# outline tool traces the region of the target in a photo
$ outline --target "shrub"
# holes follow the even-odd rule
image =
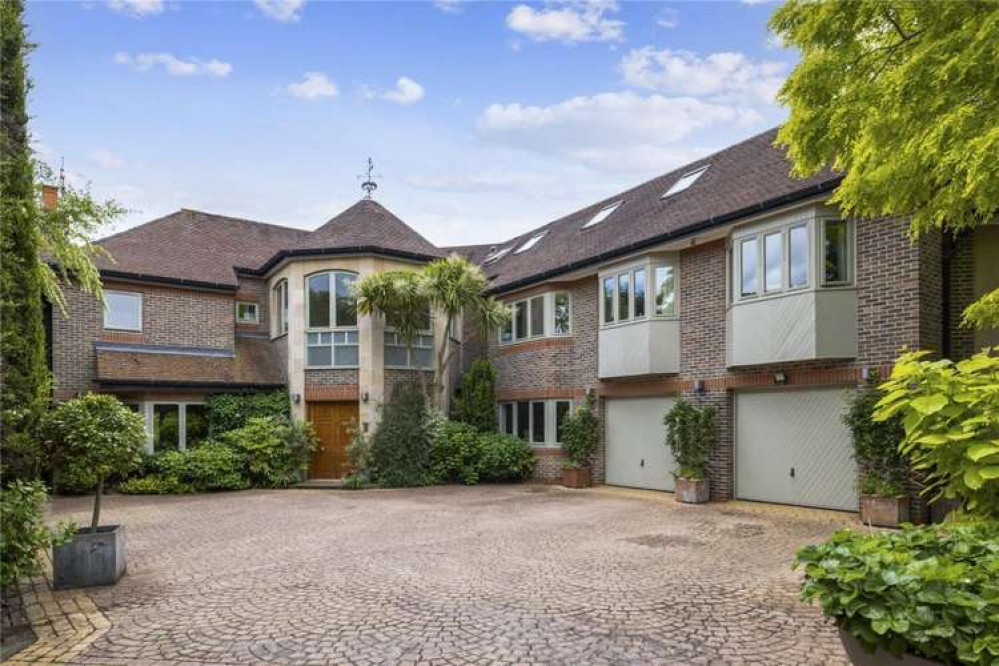
[[[43,429],[52,445],[57,468],[96,486],[95,501],[91,528],[95,530],[99,523],[102,494],[105,482],[112,475],[124,475],[139,468],[143,463],[142,451],[146,438],[144,422],[141,416],[131,411],[112,395],[89,394],[61,404],[47,414],[43,422]]]
[[[15,481],[0,491],[0,589],[5,593],[22,578],[40,573],[37,551],[67,540],[76,527],[71,525],[64,525],[54,532],[43,523],[43,510],[47,495],[44,485],[38,481]]]
[[[675,402],[673,406],[662,418],[667,431],[665,444],[671,451],[675,463],[674,476],[686,479],[702,479],[706,477],[710,463],[710,451],[715,439],[714,408],[709,406],[698,407],[686,400],[680,399]]]
[[[577,407],[574,413],[566,417],[563,423],[562,444],[562,449],[569,463],[577,467],[588,467],[599,441],[599,423],[593,410],[594,404],[594,399],[592,395],[588,395],[584,404]]]
[[[184,494],[196,492],[195,488],[191,484],[185,483],[172,476],[153,475],[130,479],[118,485],[118,491],[125,494],[145,495],[152,494]]]
[[[999,656],[999,522],[983,521],[974,523],[904,528],[901,532],[869,533],[838,532],[826,543],[808,546],[798,551],[795,567],[804,565],[803,599],[819,601],[824,612],[869,648],[877,647],[894,653],[913,652],[945,663],[994,664]]]
[[[427,413],[426,396],[417,385],[401,384],[396,386],[390,401],[383,406],[380,423],[371,440],[371,469],[375,481],[384,486],[395,487],[426,485],[430,480],[430,440],[427,430]]]
[[[908,470],[908,462],[898,448],[905,434],[899,415],[883,421],[874,420],[875,407],[883,394],[876,388],[879,378],[874,374],[869,384],[852,395],[844,421],[853,434],[854,456],[860,471],[859,485],[861,493],[883,497],[894,497],[904,493]]]
[[[496,373],[491,363],[487,360],[482,359],[474,362],[464,377],[461,386],[461,394],[454,400],[456,420],[469,424],[481,432],[495,432],[497,428],[497,418],[494,389]]]
[[[448,421],[442,425],[432,442],[431,461],[431,479],[433,483],[461,483],[472,485],[479,481],[479,470],[483,454],[482,439],[477,429],[469,424],[456,421]]]
[[[210,436],[217,437],[223,433],[245,427],[252,418],[270,418],[287,421],[291,419],[291,406],[288,392],[284,390],[250,393],[231,393],[217,394],[207,397],[205,404]]]
[[[957,363],[948,360],[928,361],[924,359],[928,352],[907,353],[900,357],[894,367],[890,379],[880,387],[887,394],[877,402],[876,421],[886,421],[896,416],[901,416],[905,436],[900,447],[915,469],[926,471],[924,493],[932,495],[934,501],[941,497],[960,500],[963,511],[983,516],[999,517],[999,358],[986,350]]]
[[[507,482],[512,481],[522,481],[530,478],[533,474],[537,461],[533,448],[526,442],[512,435],[497,433],[480,433],[480,457],[478,473],[481,481]]]
[[[307,463],[316,441],[314,432],[306,425],[289,424],[275,418],[251,418],[244,427],[221,434],[220,440],[231,447],[243,457],[245,474],[251,485],[259,487],[284,487],[299,480],[299,473]]]
[[[163,492],[189,492],[188,488],[198,491],[221,490],[236,490],[248,488],[249,483],[244,474],[244,461],[239,452],[224,444],[210,441],[184,451],[170,451],[162,453],[156,458],[155,465],[159,472],[158,483]],[[129,486],[126,481],[125,488],[143,488],[142,484]]]
[[[359,489],[370,481],[370,439],[361,428],[354,427],[351,434],[351,442],[347,447],[346,452],[351,471],[344,479],[344,486],[351,489]]]

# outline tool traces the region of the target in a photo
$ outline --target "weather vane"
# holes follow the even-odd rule
[[[376,190],[378,186],[376,182],[374,182],[374,173],[373,175],[374,165],[372,159],[369,157],[367,161],[367,166],[366,175],[362,174],[357,176],[360,178],[367,178],[361,185],[362,190],[364,190],[366,199],[371,199],[372,192]]]

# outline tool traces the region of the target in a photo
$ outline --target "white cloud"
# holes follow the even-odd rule
[[[664,8],[658,12],[655,19],[657,25],[664,28],[670,29],[678,27],[680,23],[679,19],[680,15],[678,10],[670,8]]]
[[[207,76],[215,78],[223,78],[229,75],[234,67],[230,64],[216,59],[204,60],[193,58],[186,60],[181,59],[169,53],[140,53],[133,55],[126,52],[119,52],[114,54],[113,61],[117,64],[129,66],[137,71],[144,72],[161,65],[171,76]]]
[[[125,158],[114,152],[106,149],[96,149],[88,153],[88,159],[99,168],[106,170],[120,169],[126,166]]]
[[[304,0],[254,0],[256,5],[264,15],[274,20],[282,22],[295,22],[300,20],[306,1]]]
[[[771,104],[786,75],[787,67],[784,63],[769,61],[753,61],[744,54],[736,52],[719,52],[703,57],[687,51],[657,50],[650,46],[633,50],[622,59],[620,67],[625,82],[631,86],[673,94],[718,98],[749,100]]]
[[[565,157],[603,171],[640,171],[675,166],[691,155],[688,147],[673,146],[694,132],[711,126],[748,127],[759,124],[763,119],[759,113],[749,108],[708,102],[690,97],[667,97],[656,94],[645,96],[628,91],[575,97],[550,106],[533,106],[516,103],[490,105],[477,118],[478,131],[484,136],[498,142],[537,153]]]
[[[148,15],[159,14],[165,9],[165,5],[164,0],[110,0],[108,4],[109,8],[117,12],[127,14],[136,18],[141,18]]]
[[[395,89],[386,92],[381,95],[382,99],[404,105],[412,104],[423,98],[425,94],[424,88],[417,82],[405,76],[397,80]]]
[[[462,0],[434,0],[433,7],[439,11],[453,14],[462,12]]]
[[[544,8],[538,9],[522,4],[518,5],[512,9],[506,18],[507,27],[535,41],[557,41],[567,43],[590,41],[617,41],[623,39],[624,21],[612,19],[606,15],[619,11],[618,3],[614,0],[562,0],[546,4]]]
[[[334,97],[338,95],[339,91],[337,87],[325,74],[318,72],[307,72],[301,82],[289,84],[287,87],[288,92],[297,98],[309,100],[315,100],[321,97]]]

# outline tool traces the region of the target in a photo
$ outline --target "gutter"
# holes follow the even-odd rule
[[[264,276],[279,263],[286,258],[313,256],[348,255],[377,255],[409,259],[426,263],[443,257],[401,250],[394,250],[368,245],[360,246],[282,250],[273,256],[259,268],[239,267],[234,267],[235,272],[257,276]]]
[[[248,382],[240,383],[218,382],[194,382],[134,379],[99,379],[98,383],[102,386],[111,387],[122,389],[134,388],[138,389],[157,388],[186,389],[214,389],[247,390],[274,389],[283,388],[288,385],[284,382]]]
[[[495,295],[517,290],[540,282],[596,264],[600,264],[667,241],[681,239],[714,227],[718,226],[746,217],[766,212],[810,198],[834,190],[842,180],[843,176],[838,176],[830,180],[789,194],[779,196],[739,210],[705,219],[687,226],[678,233],[665,233],[606,252],[505,284],[499,287],[486,290],[488,295]]]
[[[109,279],[131,281],[146,283],[164,284],[211,291],[232,292],[237,291],[237,286],[228,284],[159,276],[138,273],[134,273],[105,269],[100,269],[101,276]]]

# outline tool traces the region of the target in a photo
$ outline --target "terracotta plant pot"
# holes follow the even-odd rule
[[[862,523],[876,526],[897,528],[904,522],[909,521],[909,497],[904,495],[895,497],[883,497],[872,495],[860,495],[860,519]]]
[[[677,500],[683,503],[707,503],[710,499],[710,486],[707,478],[693,479],[675,477],[675,496]]]
[[[588,488],[591,484],[591,471],[589,467],[570,467],[568,466],[563,468],[562,482],[564,486],[571,488]]]
[[[889,652],[882,650],[878,650],[872,653],[865,651],[863,645],[848,631],[840,628],[839,632],[841,640],[851,662],[855,666],[934,666],[941,663],[906,653],[898,657]]]

